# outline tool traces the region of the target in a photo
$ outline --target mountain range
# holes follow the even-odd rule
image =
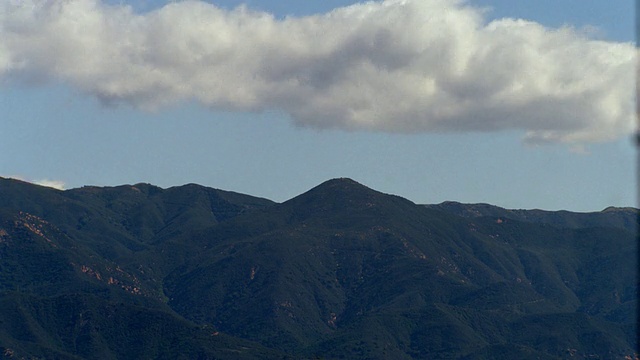
[[[397,196],[380,193],[350,179],[333,179],[283,203],[192,184],[164,189],[148,184],[80,188],[63,191],[0,177],[0,352],[5,358],[68,359],[530,359],[633,359],[636,346],[637,267],[637,208],[611,208],[591,213],[532,210],[510,210],[486,204],[445,203],[425,206]]]

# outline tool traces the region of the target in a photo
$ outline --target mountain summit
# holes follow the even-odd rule
[[[388,195],[373,190],[349,178],[338,178],[324,182],[308,191],[289,200],[288,203],[298,203],[315,204],[319,206],[338,206],[356,203],[366,203],[375,199],[379,199]]]
[[[394,195],[385,194],[369,188],[349,178],[339,178],[327,181],[298,196],[284,202],[282,206],[297,214],[298,218],[314,215],[336,217],[353,215],[358,216],[363,216],[367,214],[371,216],[381,216],[386,213],[396,212],[403,208],[416,206],[412,202]]]
[[[0,178],[0,350],[5,356],[73,359],[153,357],[157,358],[248,359],[310,358],[389,359],[540,359],[581,358],[622,359],[632,355],[635,347],[636,268],[636,238],[631,226],[638,221],[611,209],[600,213],[540,212],[453,203],[426,206],[370,189],[351,179],[333,179],[283,203],[191,184],[167,189],[144,184],[85,188],[61,191]]]

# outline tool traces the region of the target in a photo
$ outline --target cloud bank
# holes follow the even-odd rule
[[[535,22],[508,18],[486,22],[482,10],[456,0],[392,0],[362,3],[313,16],[278,19],[270,14],[239,7],[230,11],[199,1],[174,2],[151,12],[137,13],[130,7],[109,5],[96,0],[4,1],[0,6],[0,80],[30,82],[63,81],[110,104],[125,103],[150,110],[184,100],[196,100],[211,108],[244,111],[278,110],[289,114],[297,126],[406,133],[427,132],[487,132],[509,130],[524,131],[526,142],[577,144],[612,140],[630,134],[634,128],[635,47],[631,44],[593,40],[586,33],[570,28],[547,28]]]

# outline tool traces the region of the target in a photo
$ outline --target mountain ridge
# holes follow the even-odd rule
[[[637,219],[640,214],[640,209],[629,207],[616,207],[610,206],[600,211],[584,212],[576,212],[564,210],[514,209],[508,209],[484,203],[467,204],[453,201],[447,201],[439,204],[434,204],[424,205],[425,207],[442,211],[466,218],[487,217],[500,217],[527,222],[542,223],[563,227],[580,228],[591,226],[613,226],[623,228],[633,232],[637,232]]]
[[[243,358],[296,358],[411,359],[415,358],[524,359],[590,358],[617,359],[632,356],[635,346],[636,262],[627,255],[636,251],[635,234],[615,210],[590,214],[545,213],[536,215],[494,207],[485,209],[461,204],[447,208],[417,204],[397,196],[381,193],[349,179],[331,179],[283,203],[191,184],[164,189],[147,184],[84,188],[61,191],[0,179],[0,303],[6,304],[0,314],[0,349],[16,356],[106,358],[139,357],[141,349],[157,357]],[[123,339],[121,333],[146,339],[140,349]],[[171,336],[165,329],[174,329],[179,336]]]
[[[162,191],[187,187],[193,187],[211,190],[232,196],[247,196],[276,204],[278,202],[262,197],[245,194],[235,191],[224,190],[198,184],[194,183],[188,183],[181,185],[176,185],[165,188],[149,183],[121,184],[123,185],[109,186],[85,185],[78,187],[62,190],[48,186],[32,183],[24,180],[8,177],[4,177],[0,176],[0,185],[3,181],[5,188],[8,182],[12,182],[24,185],[33,186],[43,189],[47,189],[61,193],[86,189],[109,189],[122,187],[137,188],[141,187],[146,188],[154,188]],[[547,210],[535,208],[508,208],[486,203],[468,203],[456,201],[444,201],[437,204],[420,204],[428,207],[441,209],[454,208],[457,206],[469,207],[473,209],[482,208],[492,208],[511,211],[522,212],[530,212],[553,213],[566,212],[574,214],[589,214],[611,212],[631,212],[636,213],[640,211],[640,208],[629,206],[608,206],[601,210],[582,211],[566,210]],[[401,196],[379,192],[348,177],[339,177],[330,179],[318,185],[303,193],[281,202],[280,203],[286,202],[291,200],[313,190],[321,189],[324,187],[328,188],[342,184],[348,184],[354,187],[362,187],[380,194],[395,196],[402,198]],[[408,201],[413,201],[403,198]],[[469,217],[469,214],[464,217]]]

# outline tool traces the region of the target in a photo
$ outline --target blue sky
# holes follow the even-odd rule
[[[165,1],[134,2],[81,0],[74,9],[24,2],[0,7],[0,127],[4,136],[0,146],[0,176],[72,187],[146,182],[165,187],[193,183],[284,201],[332,177],[349,177],[380,191],[397,194],[419,203],[436,203],[447,200],[490,203],[505,207],[596,211],[608,206],[636,206],[635,151],[630,140],[632,129],[633,68],[628,60],[633,39],[633,3],[629,1],[509,1],[485,0],[462,2],[435,0],[359,4],[352,1],[248,1],[246,11],[236,10],[241,1],[176,2],[165,8]]]

